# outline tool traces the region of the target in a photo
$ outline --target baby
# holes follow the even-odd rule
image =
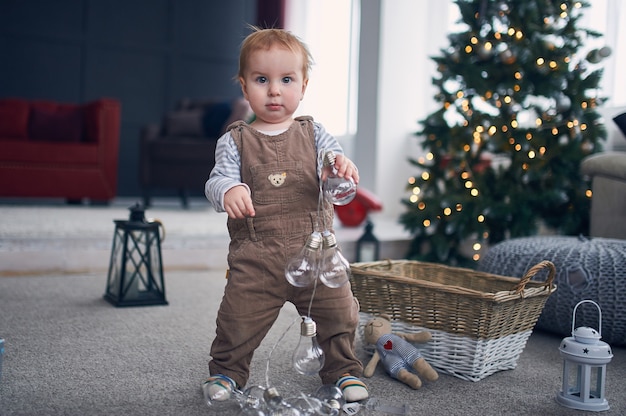
[[[251,123],[240,121],[232,124],[218,142],[216,150],[216,163],[205,186],[206,196],[216,210],[228,214],[227,224],[231,240],[228,257],[228,279],[217,317],[216,336],[211,347],[210,376],[205,383],[211,400],[227,400],[234,389],[246,386],[253,354],[275,321],[285,302],[292,302],[302,316],[310,316],[317,324],[317,339],[325,355],[325,364],[318,373],[323,384],[335,384],[342,390],[347,401],[359,401],[368,398],[368,391],[361,379],[363,368],[354,351],[359,305],[352,293],[349,283],[337,288],[318,285],[311,303],[312,288],[291,286],[285,277],[285,264],[301,250],[311,233],[333,224],[333,205],[326,201],[318,208],[319,182],[328,172],[318,170],[318,155],[320,148],[336,154],[335,166],[338,176],[359,182],[358,170],[352,161],[346,157],[336,139],[310,117],[293,117],[306,90],[312,59],[307,47],[293,34],[281,29],[255,29],[243,42],[240,54],[238,78],[245,98],[250,104],[255,116]]]

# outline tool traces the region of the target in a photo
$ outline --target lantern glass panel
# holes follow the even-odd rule
[[[377,260],[377,255],[376,257],[377,249],[377,243],[369,241],[364,241],[360,243],[358,254],[358,258],[357,261],[366,262],[371,262]]]
[[[377,261],[379,257],[380,246],[380,242],[373,233],[373,223],[368,220],[365,227],[365,233],[356,241],[356,262],[368,262]]]
[[[602,399],[604,394],[603,388],[604,384],[604,366],[574,365],[566,365],[565,370],[567,394],[579,398],[583,401],[594,399]],[[585,380],[588,380],[588,387],[586,384]]]
[[[569,365],[566,362],[565,370],[567,381],[566,388],[567,386],[567,394],[580,397],[581,395],[581,388],[582,390],[581,381],[583,380],[582,367],[579,365]]]
[[[156,239],[159,233],[134,230],[130,232],[130,237],[127,241],[126,248],[126,252],[127,258],[125,263],[126,267],[125,273],[128,281],[127,289],[137,292],[156,289],[160,291],[159,284],[154,277],[152,271],[156,270],[161,265],[156,261],[159,255],[157,249],[158,247]]]
[[[590,387],[589,398],[599,398],[603,397],[603,393],[602,389],[603,383],[603,367],[591,367],[590,382]]]
[[[121,269],[123,266],[123,254],[125,245],[124,240],[124,234],[123,230],[116,228],[114,236],[113,246],[113,250],[110,262],[109,273],[107,283],[106,293],[110,294],[116,298],[120,298],[124,290],[121,289],[121,284],[120,280],[122,276]]]

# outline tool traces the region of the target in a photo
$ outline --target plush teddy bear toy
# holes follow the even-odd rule
[[[434,381],[438,379],[438,373],[428,364],[419,351],[411,342],[426,342],[432,339],[431,333],[426,331],[412,334],[399,333],[393,334],[390,320],[381,317],[374,317],[364,327],[364,339],[367,344],[375,345],[376,349],[371,359],[364,369],[363,375],[368,378],[373,376],[377,364],[381,360],[387,373],[392,377],[415,389],[419,389],[422,385],[421,377],[428,381]]]

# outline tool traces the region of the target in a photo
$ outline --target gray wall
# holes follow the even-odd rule
[[[84,102],[100,97],[112,97],[121,100],[122,112],[118,196],[140,195],[138,179],[138,144],[140,128],[145,124],[158,121],[181,97],[203,97],[230,98],[240,95],[239,87],[231,80],[237,71],[238,49],[243,37],[248,33],[247,24],[256,22],[256,0],[0,0],[0,97],[20,97],[30,99],[49,99],[67,102]]]

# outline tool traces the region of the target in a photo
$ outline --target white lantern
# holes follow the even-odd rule
[[[572,336],[562,340],[559,350],[563,361],[563,371],[562,390],[556,395],[556,401],[565,407],[588,411],[604,411],[609,409],[609,405],[605,395],[606,367],[613,357],[610,346],[601,340],[601,311],[598,304],[590,300],[583,300],[575,306],[572,319]],[[582,303],[590,303],[596,306],[598,310],[599,322],[598,331],[589,327],[580,327],[575,329],[576,310]]]

